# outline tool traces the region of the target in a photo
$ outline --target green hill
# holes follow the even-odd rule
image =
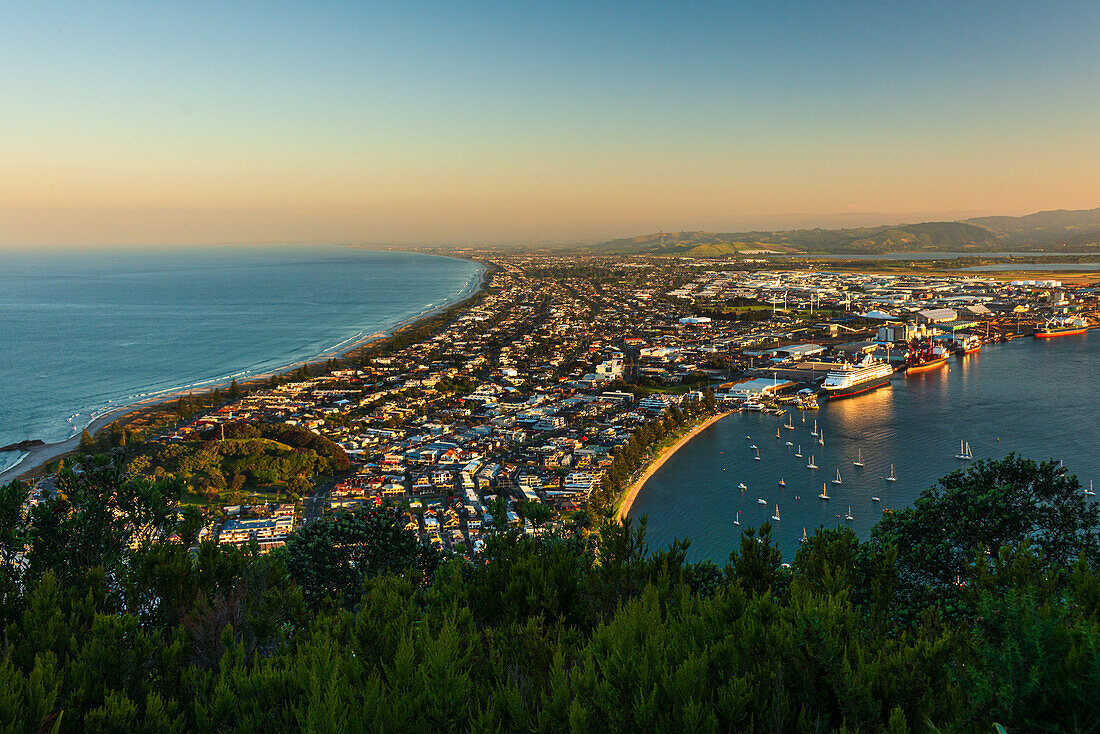
[[[984,227],[996,234],[1001,241],[1010,246],[1029,245],[1100,245],[1100,208],[1088,210],[1064,210],[1044,211],[1021,217],[984,217],[965,220],[969,223]]]
[[[713,257],[764,249],[786,252],[809,252],[847,254],[871,254],[898,251],[954,252],[988,252],[1006,250],[1069,247],[1083,248],[1100,247],[1100,208],[1090,210],[1040,212],[1022,217],[983,217],[960,221],[888,225],[867,228],[813,229],[719,233],[699,231],[665,232],[612,240],[596,246],[598,250],[610,254],[641,254]]]

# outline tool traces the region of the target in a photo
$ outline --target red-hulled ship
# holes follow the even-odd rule
[[[955,348],[956,353],[960,355],[973,354],[981,351],[982,343],[980,337],[973,335],[969,335],[962,337],[956,337]]]
[[[1034,335],[1037,338],[1048,338],[1081,334],[1088,332],[1088,322],[1083,319],[1075,319],[1054,317],[1047,321],[1045,325],[1037,329]]]
[[[950,353],[944,346],[934,345],[930,340],[925,343],[917,342],[913,344],[906,363],[906,375],[913,375],[940,368],[946,364]]]

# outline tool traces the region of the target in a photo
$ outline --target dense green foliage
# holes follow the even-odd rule
[[[745,529],[726,565],[687,562],[685,541],[651,553],[644,527],[604,522],[597,536],[576,531],[536,538],[505,534],[490,536],[477,559],[442,558],[423,551],[393,508],[369,509],[306,525],[284,549],[268,555],[204,544],[188,552],[195,529],[169,506],[179,484],[142,479],[105,460],[62,475],[58,493],[28,515],[19,511],[25,488],[15,484],[0,489],[0,731],[70,731],[517,731],[820,732],[992,731],[994,721],[1013,731],[1098,731],[1100,719],[1100,584],[1096,555],[1097,511],[1060,467],[1008,457],[947,478],[907,511],[895,514],[862,543],[849,529],[819,530],[784,568],[767,526]]]
[[[225,438],[179,443],[151,443],[142,445],[133,455],[129,468],[131,473],[158,479],[173,477],[180,479],[190,492],[214,498],[223,491],[238,492],[243,490],[286,483],[289,490],[300,486],[295,480],[331,475],[348,469],[350,464],[346,454],[341,447],[330,440],[303,428],[289,425],[238,424],[225,428]]]

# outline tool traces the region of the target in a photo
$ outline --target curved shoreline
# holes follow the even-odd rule
[[[663,450],[646,468],[642,475],[628,487],[624,493],[616,514],[617,520],[622,521],[628,516],[633,504],[644,485],[658,469],[681,448],[708,427],[736,411],[726,411],[710,417],[682,437],[674,444]]]
[[[75,450],[79,444],[81,432],[86,429],[93,435],[114,421],[135,412],[167,403],[200,389],[209,390],[228,387],[237,378],[242,387],[301,366],[336,357],[345,358],[365,348],[373,345],[478,295],[486,287],[488,270],[485,264],[476,260],[429,253],[418,253],[431,257],[439,257],[473,263],[480,269],[474,278],[476,282],[472,287],[464,289],[453,297],[372,334],[339,342],[312,356],[275,367],[261,373],[237,374],[213,378],[177,388],[172,388],[127,404],[117,406],[97,415],[93,412],[91,421],[66,439],[40,445],[28,450],[9,467],[0,472],[0,484],[20,478],[35,471],[51,461]]]

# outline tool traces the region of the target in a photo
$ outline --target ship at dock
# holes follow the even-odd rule
[[[982,347],[982,341],[980,337],[976,335],[956,335],[954,341],[954,348],[956,353],[960,356],[980,352]]]
[[[906,375],[913,375],[940,368],[946,364],[951,351],[940,345],[935,345],[930,341],[923,343],[918,342],[913,345],[906,361]]]
[[[827,398],[839,398],[852,396],[887,385],[894,370],[889,363],[866,356],[861,362],[854,364],[846,363],[838,364],[836,368],[828,372],[822,387]]]
[[[1053,317],[1047,321],[1044,325],[1036,330],[1034,336],[1037,338],[1048,338],[1081,334],[1086,333],[1090,327],[1086,320],[1078,318],[1065,318]]]

